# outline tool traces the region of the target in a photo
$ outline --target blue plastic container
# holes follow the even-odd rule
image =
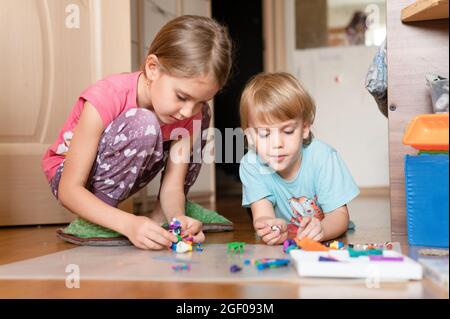
[[[417,156],[405,155],[405,184],[407,216],[408,241],[410,245],[442,247],[449,247],[449,159],[448,155],[421,155]]]

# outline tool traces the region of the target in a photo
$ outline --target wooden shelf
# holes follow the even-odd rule
[[[388,103],[390,107],[388,112],[389,144],[390,206],[391,220],[391,230],[392,238],[407,235],[407,225],[404,156],[408,154],[413,155],[417,153],[415,149],[403,144],[403,137],[405,130],[412,118],[420,114],[431,113],[433,109],[429,91],[425,83],[425,76],[430,73],[439,74],[448,78],[449,72],[449,19],[443,19],[420,22],[413,26],[402,22],[399,18],[403,9],[415,2],[414,0],[387,0],[386,4],[387,66],[389,83],[388,84]]]
[[[404,8],[401,12],[401,18],[403,22],[408,22],[430,20],[440,19],[444,19],[449,17],[449,0],[417,0],[412,4]]]

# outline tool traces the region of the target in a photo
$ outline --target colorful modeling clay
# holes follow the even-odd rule
[[[238,272],[242,270],[242,268],[237,265],[235,265],[235,264],[230,267],[230,272],[234,272],[232,273]]]
[[[227,244],[227,253],[229,252],[240,253],[244,252],[244,250],[245,242],[231,242]]]
[[[369,257],[370,261],[386,261],[399,262],[403,262],[404,260],[404,258],[400,256],[398,257],[387,257],[380,255],[370,255]]]
[[[184,264],[173,265],[172,268],[173,270],[179,272],[177,271],[187,270],[191,270],[191,266],[188,264],[184,263]]]
[[[295,240],[296,242],[299,247],[306,251],[329,251],[330,249],[322,244],[318,242],[311,239],[304,237],[306,238],[300,239],[302,240],[296,239]]]
[[[339,250],[344,248],[344,246],[343,242],[338,241],[334,241],[330,243],[329,246],[330,249]]]
[[[192,249],[193,237],[188,234],[185,235],[184,238],[182,237],[181,222],[179,221],[175,218],[173,218],[169,225],[169,231],[176,235],[177,239],[177,241],[173,243],[172,244],[170,248],[178,253],[183,253],[187,252],[192,251]]]
[[[320,256],[319,259],[320,262],[337,262],[340,261],[336,259],[331,257]]]
[[[285,253],[289,253],[291,249],[298,249],[298,247],[294,239],[288,239],[284,241],[283,246],[283,250]]]
[[[272,225],[271,227],[271,231],[274,232],[276,232],[280,233],[281,231],[281,230],[280,226],[276,225]]]
[[[361,250],[357,250],[350,248],[348,250],[350,258],[351,257],[369,256],[378,255],[383,255],[383,250],[379,249]]]
[[[286,266],[289,264],[290,260],[288,259],[279,259],[265,258],[261,258],[263,259],[259,259],[255,260],[255,265],[258,270],[262,270],[268,268],[277,268],[281,267]]]

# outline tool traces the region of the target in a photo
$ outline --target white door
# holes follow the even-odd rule
[[[130,26],[130,1],[115,0],[1,0],[0,5],[0,226],[13,225],[63,223],[73,220],[74,216],[60,206],[51,194],[49,187],[40,166],[41,158],[48,146],[52,144],[78,96],[83,89],[91,83],[111,73],[127,72],[131,70]]]

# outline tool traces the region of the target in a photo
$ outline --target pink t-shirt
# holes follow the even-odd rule
[[[142,72],[116,74],[109,76],[104,79],[98,81],[90,86],[81,93],[71,112],[59,133],[55,142],[49,148],[44,155],[41,164],[48,181],[52,179],[58,167],[64,160],[70,145],[70,142],[73,136],[73,131],[79,120],[85,101],[90,102],[100,114],[105,129],[111,122],[121,114],[131,108],[137,108],[137,85],[139,76]],[[198,120],[202,118],[201,112],[188,119],[182,120],[169,125],[162,125],[161,129],[164,141],[169,140],[172,130],[176,128],[186,128],[192,135],[193,125],[193,120]]]

